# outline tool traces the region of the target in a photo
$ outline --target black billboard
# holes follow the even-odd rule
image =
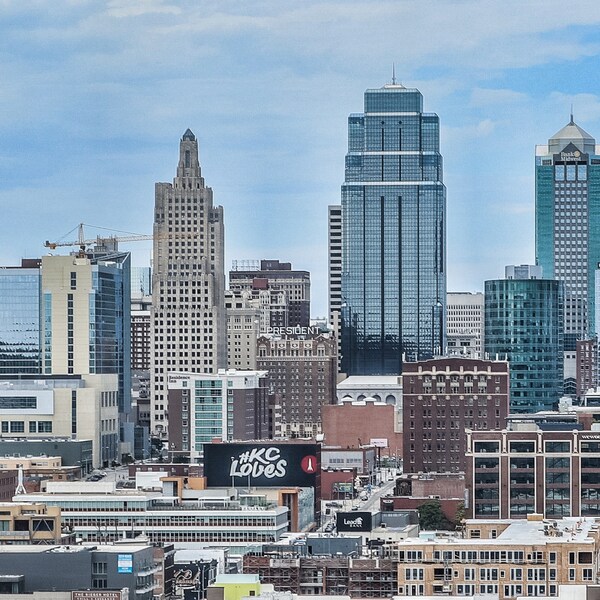
[[[372,529],[372,512],[365,512],[354,511],[350,512],[337,512],[336,526],[337,532],[370,532]]]
[[[317,448],[317,444],[245,443],[204,444],[204,471],[208,487],[252,486],[261,487],[282,487],[286,486],[315,487],[317,473],[319,468]]]

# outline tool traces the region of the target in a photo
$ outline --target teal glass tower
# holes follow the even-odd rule
[[[394,82],[379,89],[367,89],[364,98],[364,113],[350,115],[348,121],[348,149],[345,166],[345,179],[341,191],[342,227],[341,370],[350,375],[396,374],[401,372],[402,360],[423,360],[442,352],[444,344],[446,289],[445,226],[446,194],[442,172],[442,158],[439,151],[439,117],[422,111],[423,99],[418,89],[409,89]]]
[[[485,328],[484,344],[485,352],[492,358],[497,357],[509,360],[510,380],[510,411],[514,413],[525,413],[556,409],[560,398],[563,394],[563,283],[556,280],[542,278],[542,269],[538,266],[506,266],[506,279],[485,281],[485,306],[484,310]]]
[[[598,324],[595,323],[595,273],[600,260],[600,149],[596,146],[595,139],[576,124],[572,116],[569,123],[548,140],[548,145],[536,146],[536,261],[543,269],[545,276],[563,281],[565,289],[565,352],[574,352],[577,340],[588,339],[596,333]]]

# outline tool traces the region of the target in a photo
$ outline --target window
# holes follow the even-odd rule
[[[10,424],[10,432],[13,433],[24,433],[25,430],[24,421],[11,421]]]

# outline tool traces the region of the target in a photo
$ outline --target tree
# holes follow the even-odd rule
[[[419,515],[419,525],[422,530],[447,530],[454,529],[454,525],[450,522],[444,514],[441,507],[441,502],[438,500],[429,500],[421,505],[418,509]]]

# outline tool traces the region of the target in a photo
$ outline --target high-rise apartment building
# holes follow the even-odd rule
[[[565,299],[564,332],[565,336],[565,378],[573,378],[570,394],[575,392],[576,341],[588,339],[596,333],[595,312],[596,296],[595,276],[600,260],[600,149],[593,137],[576,124],[571,116],[570,122],[548,140],[548,144],[536,146],[536,261],[543,269],[546,277],[564,281]]]
[[[233,269],[229,273],[229,288],[236,293],[249,292],[252,299],[258,299],[262,310],[261,323],[261,332],[267,332],[269,328],[286,327],[310,327],[310,273],[305,271],[292,270],[291,263],[274,260],[261,260],[259,264],[253,261],[234,261]]]
[[[227,365],[224,295],[224,235],[222,207],[213,205],[212,189],[206,186],[202,176],[198,156],[198,141],[188,128],[180,141],[180,153],[176,176],[172,183],[156,183],[155,195],[152,295],[153,299],[151,328],[153,345],[151,372],[152,432],[165,438],[168,431],[168,412],[167,381],[169,372],[214,373]]]
[[[348,122],[348,152],[346,156],[345,178],[341,192],[342,230],[342,312],[341,337],[342,353],[341,370],[349,375],[396,374],[401,372],[402,354],[410,360],[422,360],[441,353],[444,347],[446,288],[445,256],[446,194],[442,173],[442,158],[439,151],[439,119],[437,115],[423,112],[421,92],[393,83],[378,89],[367,89],[364,99],[364,113],[350,115]]]
[[[490,356],[508,360],[510,364],[510,411],[520,413],[554,409],[563,393],[563,296],[562,283],[556,280],[542,278],[542,268],[535,266],[506,266],[506,279],[485,281],[485,352]]]
[[[452,355],[460,355],[472,358],[483,358],[482,354],[484,345],[484,293],[456,292],[447,292],[447,354]]]

